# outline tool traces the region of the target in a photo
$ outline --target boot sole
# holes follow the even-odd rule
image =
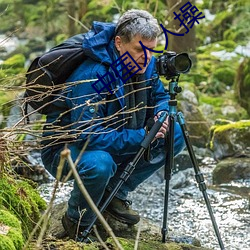
[[[124,224],[130,225],[134,225],[138,223],[140,220],[136,222],[131,220],[124,219],[124,217],[122,217],[116,214],[112,213],[109,211],[105,210],[105,212],[113,218],[120,222]]]

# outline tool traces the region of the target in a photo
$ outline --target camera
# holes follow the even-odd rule
[[[187,53],[184,53],[176,54],[176,52],[170,51],[168,51],[158,57],[156,63],[156,68],[159,75],[165,76],[167,80],[169,80],[180,75],[182,73],[187,73],[190,69],[192,65],[192,62],[190,58]]]

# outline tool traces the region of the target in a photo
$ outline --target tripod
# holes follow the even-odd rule
[[[218,242],[220,246],[221,250],[225,250],[220,234],[214,215],[212,209],[206,190],[206,186],[203,175],[200,170],[190,141],[189,134],[187,130],[183,114],[180,112],[177,113],[177,100],[175,99],[176,95],[182,91],[181,87],[178,86],[178,82],[179,76],[176,80],[172,79],[169,84],[169,92],[170,96],[169,105],[169,112],[168,116],[169,122],[169,130],[168,134],[166,138],[166,143],[167,149],[165,165],[165,192],[164,211],[162,231],[162,242],[165,243],[166,241],[166,235],[168,231],[167,226],[168,207],[169,189],[169,185],[171,177],[174,164],[174,125],[176,117],[180,125],[189,155],[194,168],[196,181],[197,181],[199,188],[203,195],[213,226]]]
[[[165,178],[166,182],[165,189],[164,212],[163,218],[162,237],[162,242],[165,243],[166,242],[167,226],[168,202],[169,190],[169,182],[171,178],[174,161],[174,128],[175,118],[177,117],[180,124],[181,128],[186,144],[190,157],[194,167],[196,180],[199,185],[199,188],[202,193],[206,203],[207,208],[209,212],[210,216],[221,250],[225,249],[216,223],[210,203],[206,191],[206,187],[203,176],[199,169],[197,161],[190,142],[183,115],[179,112],[176,111],[177,101],[174,97],[183,90],[178,86],[178,76],[177,80],[172,79],[169,84],[169,92],[170,96],[169,105],[169,114],[166,112],[162,112],[159,118],[155,123],[150,131],[141,144],[141,148],[140,149],[134,158],[126,167],[121,175],[118,183],[106,200],[99,209],[101,213],[105,210],[112,200],[124,182],[127,180],[134,170],[138,162],[153,140],[155,136],[161,127],[168,115],[169,117],[169,130],[168,135],[166,139],[167,149],[165,167]],[[86,240],[94,225],[97,219],[96,215],[90,224],[82,234],[83,241]]]

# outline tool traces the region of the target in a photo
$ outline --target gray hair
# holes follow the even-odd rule
[[[157,21],[149,12],[142,10],[137,10],[133,9],[124,13],[119,19],[116,28],[116,36],[120,36],[123,40],[126,43],[130,42],[134,36],[138,34],[144,39],[151,40],[156,39],[160,32],[160,29]]]

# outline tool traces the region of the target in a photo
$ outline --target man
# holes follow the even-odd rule
[[[145,11],[139,10],[129,10],[120,17],[117,25],[106,23],[94,22],[93,27],[85,36],[83,43],[87,58],[73,73],[68,80],[68,88],[62,92],[62,97],[54,103],[55,107],[47,117],[47,124],[44,129],[44,148],[42,152],[42,159],[47,170],[55,177],[61,152],[66,142],[74,162],[78,157],[77,170],[85,186],[96,205],[100,203],[116,185],[123,170],[132,159],[140,148],[140,144],[146,136],[145,124],[151,116],[156,121],[162,111],[168,111],[168,103],[169,97],[157,75],[155,67],[155,59],[150,51],[146,49],[146,56],[140,43],[150,49],[154,49],[157,44],[157,37],[160,31],[157,21],[152,15]],[[130,177],[122,186],[106,210],[110,214],[118,220],[131,225],[138,223],[140,219],[139,214],[130,208],[131,203],[127,199],[128,194],[157,170],[164,165],[165,150],[164,145],[164,138],[168,128],[168,123],[166,119],[156,136],[151,146],[150,160],[141,159]],[[92,222],[94,215],[75,182],[68,204],[68,209],[62,220],[65,230],[71,238],[81,237],[81,232]],[[178,122],[175,126],[175,156],[184,148],[184,142]],[[127,51],[131,57],[127,56],[123,64],[113,63]],[[66,162],[63,171],[63,176],[67,175],[70,169]],[[109,83],[108,88],[104,88],[101,76],[105,77],[105,83]],[[80,219],[80,233],[75,229]],[[124,83],[124,76],[129,74],[130,78]],[[84,146],[86,146],[84,153],[78,158]],[[97,78],[97,73],[100,81],[92,80]],[[81,211],[85,211],[82,217]]]

